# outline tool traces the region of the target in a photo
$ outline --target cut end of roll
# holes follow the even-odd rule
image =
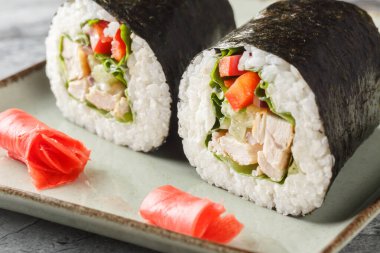
[[[178,105],[179,133],[182,138],[186,156],[203,179],[209,183],[227,190],[237,195],[254,202],[259,205],[270,209],[274,209],[281,214],[298,216],[307,214],[321,206],[331,181],[334,162],[320,117],[314,94],[295,67],[278,57],[251,46],[246,46],[239,62],[239,70],[258,72],[263,81],[269,83],[266,92],[278,113],[289,113],[294,119],[295,123],[294,136],[291,147],[291,153],[298,167],[297,173],[287,171],[286,176],[282,182],[278,182],[276,175],[262,169],[261,174],[266,173],[264,178],[257,175],[257,169],[251,176],[239,173],[231,167],[229,163],[215,157],[224,152],[229,152],[228,148],[219,152],[215,147],[209,148],[205,145],[205,140],[210,132],[215,126],[216,119],[215,110],[211,97],[213,90],[210,86],[211,79],[210,75],[220,54],[217,50],[211,50],[205,51],[196,57],[183,76],[180,87],[180,101]],[[235,161],[239,161],[243,165],[258,161],[261,167],[260,152],[259,157],[249,160],[231,156]],[[223,136],[221,148],[234,146],[233,138]],[[239,144],[240,155],[250,156],[251,149],[247,149]],[[252,125],[255,121],[253,116]],[[283,178],[280,174],[278,179]]]
[[[95,2],[90,0],[66,1],[59,9],[53,20],[46,42],[47,52],[47,62],[46,71],[51,83],[51,88],[57,100],[57,105],[66,118],[105,139],[120,145],[127,146],[136,151],[148,152],[162,145],[168,135],[172,100],[169,87],[163,69],[156,56],[146,41],[131,31],[127,38],[130,42],[130,49],[120,46],[124,43],[119,36],[126,36],[117,30],[122,24]],[[118,72],[107,73],[104,69],[109,62],[121,62],[126,52],[130,53],[124,65],[125,72],[122,76]],[[92,37],[93,31],[89,31],[88,26],[97,22],[101,23],[94,30],[99,34]],[[71,71],[71,67],[76,65],[77,54],[80,60],[78,64],[82,66],[82,71]],[[90,51],[88,62],[84,69],[82,64],[86,51]],[[63,75],[62,70],[62,58],[64,58],[69,74]],[[91,43],[91,47],[87,47],[76,49],[79,40],[82,43]],[[74,57],[62,50],[62,46],[75,51]],[[100,57],[105,53],[109,53],[109,60],[105,61]],[[99,53],[99,58],[92,57],[92,53]],[[109,85],[110,79],[117,84]],[[98,35],[103,36],[98,41],[96,40]],[[87,32],[90,39],[86,42]],[[99,32],[99,27],[105,29]],[[114,38],[112,42],[107,40]],[[122,91],[120,87],[125,87]]]

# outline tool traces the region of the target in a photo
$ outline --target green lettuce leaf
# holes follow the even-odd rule
[[[269,84],[270,83],[265,82],[261,82],[260,85],[258,85],[255,91],[255,95],[262,101],[266,102],[271,112],[282,118],[287,121],[293,126],[295,126],[295,120],[291,114],[286,112],[287,113],[278,113],[276,110],[271,98],[266,95],[266,89],[268,88]]]
[[[300,172],[300,170],[293,157],[294,156],[292,156],[289,163],[288,171],[288,175],[296,174]]]
[[[210,86],[215,89],[218,91],[216,92],[221,92],[222,90],[223,94],[229,89],[224,85],[224,83],[221,77],[220,78],[219,67],[219,58],[216,62],[214,67],[211,73],[211,79]]]
[[[103,116],[107,118],[113,118],[113,117],[110,112],[107,111],[102,109],[97,108],[95,105],[88,101],[86,101],[86,105],[97,112]],[[127,113],[123,116],[123,118],[114,117],[116,121],[123,123],[126,123],[133,122],[134,117],[132,112],[131,111]]]
[[[124,77],[126,71],[124,67],[120,66],[118,62],[110,57],[111,56],[100,54],[94,54],[95,58],[101,62],[107,72],[112,74],[115,78],[121,82],[126,86],[127,86],[127,82]]]
[[[81,23],[80,27],[82,28],[86,25],[89,25],[90,27],[99,22],[101,20],[99,19],[91,19],[86,21],[82,23]]]
[[[133,114],[131,111],[127,113],[122,117],[124,118],[121,118],[115,117],[116,120],[122,123],[125,123],[132,122],[134,118]]]
[[[85,46],[90,46],[90,40],[88,35],[84,33],[80,33],[73,39],[71,40],[73,41],[80,44],[80,45]]]
[[[279,181],[275,181],[271,179],[271,178],[264,174],[263,175],[257,176],[252,176],[257,179],[267,180],[273,183],[276,183],[282,185],[284,184],[286,179],[286,175]]]
[[[248,176],[252,176],[252,171],[257,169],[258,165],[259,164],[244,166],[240,165],[231,159],[231,158],[223,156],[219,156],[215,154],[214,155],[215,157],[226,164],[236,172],[243,175]]]
[[[225,56],[230,56],[240,54],[242,54],[244,50],[244,48],[241,47],[237,48],[225,49],[221,50],[221,58]]]
[[[218,98],[218,96],[214,93],[212,93],[211,98],[215,109],[215,113],[218,120],[216,121],[221,122],[224,116],[222,112],[222,106],[223,100]],[[217,128],[219,128],[218,126]],[[220,127],[220,124],[219,125]]]
[[[66,74],[66,67],[64,62],[64,58],[62,54],[63,52],[64,47],[64,43],[65,35],[62,35],[59,40],[59,49],[58,47],[59,53],[59,58],[61,66],[65,71]]]
[[[284,184],[286,177],[285,175],[280,181],[275,181],[265,175],[257,176],[252,175],[252,172],[258,168],[258,164],[244,166],[240,165],[231,159],[231,158],[214,154],[215,157],[219,160],[223,162],[231,168],[237,173],[245,176],[249,176],[256,179],[267,180],[273,182],[273,183]]]
[[[100,114],[108,118],[112,117],[110,113],[108,111],[101,109],[97,108],[95,105],[90,102],[86,100],[86,105],[92,109],[93,109],[99,113]]]
[[[123,58],[118,64],[119,66],[124,65],[127,61],[130,55],[131,51],[131,43],[132,45],[131,36],[131,30],[124,24],[122,24],[120,25],[121,37],[124,42],[126,46],[126,54]]]

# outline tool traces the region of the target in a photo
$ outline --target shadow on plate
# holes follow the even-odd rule
[[[300,219],[316,223],[327,223],[343,221],[354,216],[370,204],[380,198],[380,128],[377,128],[373,134],[362,144],[351,159],[347,162],[338,175],[329,192],[322,207],[311,214]]]
[[[177,108],[174,106],[172,106],[172,114],[170,122],[170,131],[165,143],[155,151],[148,153],[151,155],[159,158],[175,160],[176,161],[189,163],[184,153],[182,144],[182,140],[179,136],[178,131],[177,112]],[[173,105],[176,105],[178,101],[174,101]]]
[[[170,134],[168,138],[164,144],[156,150],[150,153],[149,154],[153,156],[165,159],[169,159],[177,161],[188,162],[183,150],[182,141],[178,135],[176,134]]]

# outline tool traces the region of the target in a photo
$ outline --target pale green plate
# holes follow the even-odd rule
[[[299,218],[285,217],[273,211],[262,208],[203,182],[187,162],[170,157],[170,148],[155,154],[137,153],[103,140],[65,120],[57,109],[44,72],[43,63],[0,82],[0,111],[13,107],[20,108],[32,114],[49,125],[83,141],[92,151],[92,158],[85,171],[75,183],[54,189],[40,192],[36,191],[24,165],[8,158],[4,150],[0,150],[0,207],[38,217],[165,252],[335,252],[344,246],[367,224],[380,212],[380,128],[361,146],[345,166],[333,185],[322,208],[307,217]],[[137,212],[143,198],[153,189],[164,184],[171,184],[192,194],[209,198],[214,201],[224,204],[229,213],[233,213],[246,226],[243,231],[230,245],[218,245],[174,233],[145,224]],[[248,19],[249,14],[265,5],[265,1],[235,0],[233,4],[240,24]]]

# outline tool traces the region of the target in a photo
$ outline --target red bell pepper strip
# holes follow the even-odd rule
[[[220,216],[225,212],[225,208],[221,205],[213,202],[207,199],[202,199],[194,196],[168,185],[153,190],[143,201],[140,208],[140,215],[154,225],[176,232],[203,239],[221,243],[228,243],[240,233],[244,226],[232,215]]]
[[[32,116],[18,109],[10,109],[0,113],[0,147],[6,149],[10,157],[19,161],[27,165],[29,173],[37,189],[43,189],[50,188],[65,184],[74,181],[84,169],[91,153],[82,143],[68,136],[63,133],[49,127]]]
[[[237,111],[246,107],[253,103],[254,96],[254,92],[257,86],[261,80],[258,74],[254,72],[247,72],[239,77],[234,83],[227,91],[225,94],[225,96],[228,101],[233,109],[233,110]]]
[[[219,72],[221,77],[228,77],[235,76],[239,76],[247,72],[245,71],[240,71],[238,68],[239,63],[241,56],[242,55],[235,55],[233,56],[226,56],[220,59],[219,64]]]
[[[236,78],[231,78],[233,79],[228,79],[224,80],[224,84],[227,88],[231,87],[236,80]]]
[[[121,61],[124,57],[126,54],[126,45],[122,38],[121,37],[121,31],[119,28],[112,42],[112,47],[111,52],[112,50],[112,55],[111,57],[118,61]]]
[[[94,52],[99,54],[103,54],[110,55],[112,46],[111,44],[113,39],[112,37],[106,36],[104,34],[104,29],[108,27],[109,22],[102,20],[101,20],[96,23],[92,25],[90,35],[91,46]]]

